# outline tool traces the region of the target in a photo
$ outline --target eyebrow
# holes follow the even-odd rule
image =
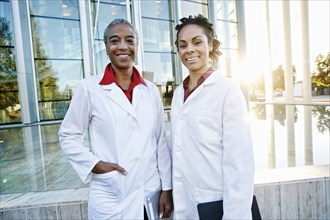
[[[193,36],[192,41],[195,40],[195,39],[200,37],[201,38],[203,37],[200,35],[198,35],[194,37]],[[179,40],[178,42],[180,43],[181,42],[187,42],[184,40]]]
[[[109,40],[113,38],[119,38],[118,35],[113,35],[109,37]],[[124,38],[131,38],[135,39],[135,36],[133,35],[129,35]]]

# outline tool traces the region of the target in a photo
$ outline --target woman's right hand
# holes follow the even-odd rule
[[[115,170],[124,175],[127,175],[127,171],[122,167],[117,164],[113,163],[106,162],[102,161],[99,161],[94,167],[92,170],[92,172],[97,174],[101,174],[109,172],[115,171]]]

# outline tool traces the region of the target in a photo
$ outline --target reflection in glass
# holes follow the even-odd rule
[[[40,113],[41,120],[60,119],[64,117],[73,93],[73,90],[76,85],[83,77],[83,69],[81,61],[65,60],[37,60],[36,63],[37,89],[38,87],[38,97]]]
[[[14,123],[21,122],[21,109],[18,90],[18,84],[17,79],[16,66],[13,35],[11,13],[10,6],[9,2],[0,2],[0,67],[0,124]]]
[[[115,4],[110,4],[104,3],[101,1],[98,8],[96,7],[98,6],[97,2],[94,2],[93,7],[93,18],[96,19],[96,10],[98,10],[98,16],[97,20],[94,20],[94,28],[96,22],[96,28],[95,39],[102,39],[103,41],[104,31],[111,21],[118,18],[122,18],[127,19],[126,6],[127,5]]]
[[[126,1],[122,0],[108,0],[96,1],[92,0],[92,9],[93,25],[94,37],[95,41],[94,41],[96,68],[96,73],[102,75],[104,71],[105,66],[109,63],[106,53],[103,39],[104,35],[104,31],[111,21],[117,18],[122,18],[127,19]]]
[[[0,46],[0,105],[0,124],[20,122],[21,120],[21,110],[18,90],[18,86],[16,68],[14,50],[14,48],[10,47],[4,47]],[[3,41],[4,38],[1,37],[0,41]],[[4,42],[0,42],[1,44]],[[1,19],[0,24],[1,26]]]
[[[96,70],[96,74],[101,75],[103,75],[104,71],[104,70],[106,66],[110,61],[106,53],[104,41],[102,40],[95,40],[95,54]]]
[[[329,164],[330,160],[329,156],[329,128],[317,126],[321,123],[329,124],[329,110],[330,106],[324,105],[313,106],[295,105],[274,104],[254,103],[250,103],[254,120],[251,121],[254,145],[256,157],[256,167],[264,169],[273,168],[297,166],[314,165]],[[267,133],[273,134],[275,147],[269,147],[269,139]],[[271,112],[266,111],[274,111],[273,119]],[[319,118],[320,115],[326,116]],[[266,114],[268,115],[266,119]]]
[[[312,109],[312,114],[316,119],[317,117],[317,126],[318,130],[322,133],[325,133],[330,132],[330,106],[325,106],[325,105],[323,106],[313,106]]]
[[[287,138],[286,136],[287,143],[286,148],[287,146],[288,156],[288,167],[294,167],[296,163],[296,159],[295,142],[296,135],[295,134],[295,127],[294,127],[296,120],[295,119],[296,113],[295,115],[296,110],[295,106],[291,105],[286,105],[286,132]]]
[[[217,1],[217,6],[216,4],[217,10],[217,19],[227,21],[237,22],[236,7],[236,1],[232,0],[227,0],[225,1]]]
[[[1,34],[12,34],[13,30],[12,23],[12,17],[10,3],[9,1],[0,1],[0,11],[1,27],[4,28],[5,28],[6,32],[1,32]],[[4,45],[11,45],[13,44],[8,44],[12,41],[8,41],[8,38]],[[5,25],[6,23],[6,26],[2,26]],[[1,43],[3,43],[2,41]]]
[[[190,15],[196,15],[201,14],[206,17],[208,17],[208,13],[207,6],[208,5],[199,3],[196,2],[180,1],[182,10],[181,11],[182,17],[187,17]]]
[[[274,118],[280,125],[285,126],[286,114],[286,105],[282,104],[273,104],[274,112]],[[266,104],[264,103],[251,103],[251,108],[253,111],[255,117],[260,120],[265,120],[266,118]],[[295,106],[294,111],[295,112],[293,118],[294,118],[294,122],[297,122],[298,116],[297,112],[297,108]]]
[[[238,63],[238,50],[232,49],[226,49],[220,48],[220,52],[222,53],[219,60],[220,64],[220,68],[226,76],[235,78],[235,77],[239,76]],[[221,43],[221,38],[220,41]]]
[[[169,53],[155,53],[145,52],[144,54],[144,58],[145,66],[144,70],[154,72],[154,82],[158,85],[165,85],[169,81],[175,81],[175,79],[173,73],[172,64],[173,54]]]
[[[53,125],[33,126],[20,128],[0,129],[0,166],[1,170],[0,175],[0,181],[1,195],[5,194],[34,192],[38,192],[52,190],[56,190],[80,188],[85,186],[62,153],[59,146],[57,134],[60,124]]]
[[[143,46],[145,51],[155,51],[160,52],[162,51],[171,52],[172,48],[171,41],[171,34],[170,29],[171,27],[169,22],[167,21],[142,18],[143,28]]]
[[[35,17],[31,17],[32,31],[33,35],[34,53],[35,58],[61,58],[80,59],[82,58],[81,39],[81,35],[80,30],[79,21],[69,20],[64,20],[54,19]]]
[[[68,161],[62,153],[59,146],[57,134],[60,124],[54,124],[50,125],[37,125],[18,128],[0,129],[0,182],[1,194],[34,192],[39,191],[70,189],[86,187],[81,181]],[[285,146],[286,138],[286,125],[282,125],[279,121],[271,118],[271,114],[266,113],[269,117],[264,117],[252,118],[251,123],[255,157],[256,170],[288,167],[288,152]],[[311,108],[318,115],[322,114],[325,108],[329,112],[329,106],[313,106],[295,105],[294,107],[297,117],[294,128],[295,135],[295,167],[302,167],[308,165],[322,165],[330,163],[329,151],[329,130],[322,132],[317,128],[319,118],[310,113],[312,120],[311,127],[313,140],[310,148],[306,149],[303,143],[304,123],[304,115],[307,114],[306,107]],[[274,123],[274,132],[275,146],[272,150],[267,147],[267,132],[269,132],[267,124],[272,119]],[[165,120],[166,134],[169,139],[170,135],[170,113],[168,109],[165,112]],[[255,114],[258,110],[265,111],[265,104],[255,104],[260,107],[250,112],[254,115],[264,115],[262,114]],[[88,133],[85,133],[84,138],[87,147],[91,146]],[[278,105],[266,104],[266,111]],[[276,116],[278,113],[275,109],[274,114],[277,118],[283,118]],[[285,109],[285,105],[281,105],[280,109]],[[171,92],[170,84],[167,92]],[[273,163],[269,165],[269,160]]]
[[[65,18],[78,19],[79,14],[78,13],[78,1],[76,0],[71,0],[51,1],[41,1],[31,0],[33,1],[29,1],[31,15],[38,15],[50,17]]]
[[[168,1],[164,1],[141,1],[141,13],[145,16],[151,18],[149,17],[156,18],[160,18],[168,20],[170,20],[169,13],[169,8]]]
[[[51,120],[64,118],[72,96],[73,89],[79,80],[83,78],[82,53],[82,45],[79,20],[62,19],[45,17],[31,16],[31,25],[33,40],[33,46],[35,62],[35,68],[38,97],[38,103],[40,116],[40,120]],[[72,7],[76,7],[73,1],[63,1],[62,3],[58,2],[53,2],[54,6],[52,10],[53,16],[59,16],[59,13],[63,13],[60,9],[63,5],[72,3]],[[46,13],[45,5],[42,3],[30,2],[37,12],[41,14]]]
[[[221,47],[226,48],[238,49],[238,44],[237,27],[237,23],[233,23],[221,21],[218,21],[218,29],[217,38],[221,43]]]
[[[313,163],[313,142],[312,123],[312,107],[310,106],[304,106],[304,145],[303,143],[305,150],[305,164],[308,165],[312,165]],[[322,134],[323,132],[323,131],[319,129],[318,129]],[[313,106],[316,107],[320,107],[318,106]],[[320,106],[323,107],[327,107],[325,106]],[[327,122],[330,123],[330,121]]]
[[[154,1],[152,4],[148,1],[141,1],[141,5],[142,23],[144,59],[143,60],[143,69],[144,73],[148,73],[148,76],[152,76],[152,81],[158,86],[163,102],[165,109],[170,107],[174,90],[178,83],[176,78],[175,59],[176,48],[174,46],[172,36],[174,36],[174,23],[172,18],[171,18],[169,1]]]

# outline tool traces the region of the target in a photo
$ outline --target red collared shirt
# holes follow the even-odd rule
[[[120,87],[130,102],[132,103],[133,90],[135,86],[136,86],[141,83],[145,85],[145,83],[143,79],[137,69],[133,66],[132,82],[131,83],[128,89],[129,90],[124,90],[120,85],[115,75],[110,62],[106,67],[105,70],[104,75],[102,79],[99,84],[102,85],[107,85],[112,83],[116,83],[116,85]]]
[[[211,67],[198,79],[196,87],[189,91],[189,84],[190,76],[187,76],[183,82],[184,94],[184,103],[190,94],[191,94],[204,82],[215,70]]]

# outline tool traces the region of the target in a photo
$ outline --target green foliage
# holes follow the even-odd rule
[[[318,55],[315,60],[316,66],[316,71],[315,69],[312,73],[312,83],[316,84],[317,87],[322,87],[319,89],[323,89],[325,87],[330,87],[330,52],[328,52],[327,56],[324,56],[321,54]]]
[[[13,45],[12,38],[12,33],[10,32],[9,23],[5,18],[0,18],[0,77],[0,111],[9,107],[13,107],[14,105],[19,103],[18,89],[17,78],[16,70],[15,57],[12,45]]]
[[[330,130],[330,106],[313,106],[312,108],[312,112],[313,116],[317,117],[317,126],[318,130],[322,133],[329,132]]]
[[[280,65],[274,70],[273,71],[273,90],[276,91],[284,91],[285,89],[285,73],[283,69],[282,65]],[[295,82],[296,74],[296,69],[294,65],[293,67],[293,82]]]

